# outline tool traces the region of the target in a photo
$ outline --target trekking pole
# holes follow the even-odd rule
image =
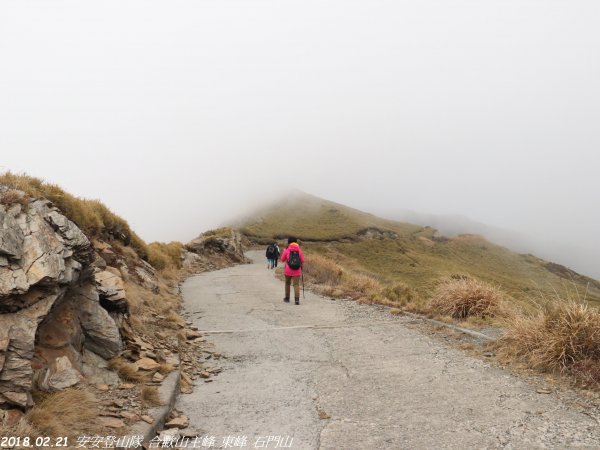
[[[302,270],[302,287],[303,295],[303,299],[305,299],[305,295],[304,280],[304,274]]]

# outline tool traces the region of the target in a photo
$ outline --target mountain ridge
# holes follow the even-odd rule
[[[273,240],[281,240],[290,235],[296,236],[316,252],[334,258],[351,259],[346,262],[360,272],[367,273],[385,282],[404,281],[425,296],[429,295],[437,283],[444,277],[467,274],[501,286],[514,298],[520,300],[540,296],[546,298],[558,294],[600,303],[600,282],[556,262],[547,261],[532,254],[518,253],[475,234],[463,234],[451,237],[444,236],[432,227],[385,219],[369,213],[305,193],[295,193],[260,210],[255,214],[239,222],[236,227],[253,243],[264,244]]]
[[[480,234],[490,241],[519,253],[531,253],[550,261],[560,261],[564,265],[580,273],[595,279],[600,279],[600,271],[595,263],[594,250],[578,246],[568,239],[562,240],[554,238],[537,236],[529,233],[508,228],[491,225],[460,214],[439,214],[423,213],[405,209],[400,209],[392,212],[386,212],[376,211],[375,214],[392,220],[430,226],[437,229],[443,234],[450,237],[462,234]]]

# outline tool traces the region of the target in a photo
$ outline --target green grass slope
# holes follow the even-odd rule
[[[404,282],[425,298],[429,297],[437,284],[447,276],[469,275],[499,286],[514,299],[525,304],[540,300],[540,296],[549,297],[584,298],[600,305],[600,282],[578,274],[558,264],[548,262],[534,256],[519,254],[492,243],[477,235],[466,235],[450,238],[441,237],[433,228],[386,220],[361,211],[305,194],[297,193],[243,221],[237,228],[251,240],[261,244],[274,240],[281,240],[290,235],[298,236],[308,251],[317,252],[334,259],[353,271],[370,275],[385,283]]]
[[[294,193],[242,222],[238,227],[241,232],[259,242],[266,242],[274,238],[279,239],[287,238],[291,233],[304,241],[327,241],[352,239],[357,239],[360,231],[371,227],[386,228],[402,235],[409,235],[417,232],[423,228],[415,225],[385,220],[364,212],[339,204],[302,193]]]

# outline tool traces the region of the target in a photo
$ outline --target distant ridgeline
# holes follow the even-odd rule
[[[586,299],[591,302],[600,302],[600,282],[577,273],[559,264],[546,261],[529,254],[519,254],[492,243],[478,235],[462,235],[450,238],[441,235],[433,228],[383,219],[361,211],[305,194],[296,194],[262,211],[240,223],[237,228],[253,243],[261,244],[295,235],[309,247],[309,253],[317,253],[340,263],[341,267],[370,276],[384,284],[404,283],[422,298],[429,297],[441,281],[449,277],[470,276],[498,286],[515,301],[525,305],[533,301],[539,302],[540,298],[560,296],[565,298]]]

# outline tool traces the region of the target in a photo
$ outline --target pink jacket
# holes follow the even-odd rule
[[[305,259],[302,251],[297,243],[291,243],[283,252],[280,259],[283,263],[287,262],[289,257],[290,249],[298,250],[302,264],[304,263]],[[301,276],[302,272],[302,267],[295,270],[290,268],[287,263],[285,265],[284,274],[287,276]]]

